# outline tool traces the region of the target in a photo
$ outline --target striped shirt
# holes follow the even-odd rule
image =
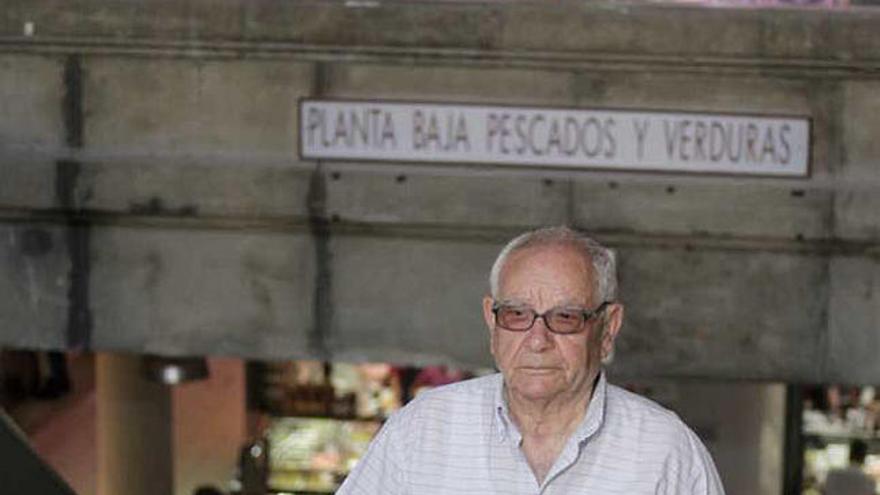
[[[339,489],[338,494],[388,495],[409,494],[586,494],[609,495],[618,494],[723,495],[723,489],[711,457],[694,433],[673,413],[646,399],[607,383],[603,372],[598,381],[583,421],[569,440],[543,482],[539,484],[520,449],[522,436],[510,419],[502,391],[503,378],[497,374],[448,385],[423,393],[389,419],[373,440],[367,452]]]

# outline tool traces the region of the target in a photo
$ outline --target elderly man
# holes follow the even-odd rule
[[[483,299],[483,315],[489,330],[492,354],[501,373],[441,387],[425,393],[390,418],[338,492],[342,494],[617,494],[720,495],[724,492],[710,456],[694,433],[673,413],[652,402],[607,383],[600,364],[610,355],[623,318],[623,306],[616,301],[616,267],[612,251],[566,227],[536,230],[515,238],[500,253],[490,274],[491,295]]]

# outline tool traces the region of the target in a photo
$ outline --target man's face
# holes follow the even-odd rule
[[[492,354],[505,379],[508,392],[520,398],[534,401],[575,400],[590,391],[593,381],[598,373],[602,358],[611,351],[622,317],[622,307],[616,304],[608,305],[603,314],[587,321],[582,332],[564,335],[552,333],[539,317],[529,331],[513,332],[496,326],[492,307],[493,299],[487,296],[483,302],[484,317],[490,330]],[[524,249],[511,254],[501,272],[497,297],[498,302],[528,306],[540,314],[554,307],[579,307],[591,310],[603,302],[594,299],[592,266],[570,246],[552,245]]]

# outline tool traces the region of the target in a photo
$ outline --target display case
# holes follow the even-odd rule
[[[333,493],[358,460],[365,453],[371,439],[381,425],[379,421],[348,419],[287,417],[273,419],[265,434],[269,446],[269,461],[270,471],[267,484],[271,491],[281,492]]]
[[[385,363],[331,363],[316,361],[287,361],[274,363],[254,363],[248,370],[249,408],[259,425],[253,434],[268,453],[268,469],[260,483],[271,493],[313,494],[333,493],[365,452],[371,440],[387,417],[420,391],[473,376],[473,373],[445,366],[398,367]]]
[[[849,466],[850,445],[855,440],[860,440],[867,444],[868,451],[862,470],[875,480],[876,485],[880,487],[880,426],[880,400],[876,399],[875,388],[868,386],[831,386],[806,387],[803,392],[802,426],[803,446],[803,495],[820,495],[829,471]],[[880,493],[876,488],[874,493]]]

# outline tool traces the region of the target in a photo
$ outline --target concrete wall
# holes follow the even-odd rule
[[[490,362],[478,309],[491,259],[504,240],[525,228],[565,222],[590,231],[620,250],[622,287],[628,315],[615,367],[622,374],[808,381],[875,381],[880,378],[875,331],[880,320],[880,213],[878,77],[879,14],[816,11],[724,10],[612,4],[443,3],[385,3],[363,8],[332,2],[241,1],[66,2],[10,1],[0,19],[0,271],[0,342],[10,346],[278,358],[306,356],[474,364]],[[297,99],[304,96],[388,99],[802,115],[813,119],[811,177],[797,180],[401,164],[395,165],[301,161],[297,156]]]

